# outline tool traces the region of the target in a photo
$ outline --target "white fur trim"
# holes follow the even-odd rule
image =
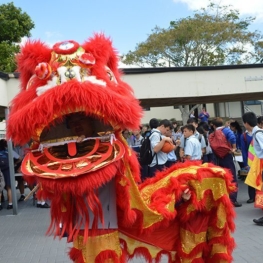
[[[100,85],[106,87],[106,82],[102,80],[97,79],[96,76],[86,76],[83,78],[85,82],[86,81],[87,81],[97,85]]]
[[[37,95],[39,96],[41,95],[48,90],[57,86],[57,77],[55,76],[50,80],[48,80],[46,85],[38,87],[36,90]]]
[[[75,77],[77,80],[77,81],[81,82],[80,69],[81,69],[80,66],[74,66],[71,68],[74,73],[75,73]]]
[[[60,76],[61,84],[67,82],[68,79],[67,78],[65,75],[65,71],[66,72],[68,68],[64,66],[60,67],[57,69],[57,71]]]

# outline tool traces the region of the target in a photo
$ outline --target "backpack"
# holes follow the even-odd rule
[[[8,155],[2,152],[0,154],[0,168],[2,171],[7,169],[9,168],[9,164]]]
[[[214,132],[209,135],[209,140],[210,146],[212,149],[215,155],[219,157],[219,158],[223,158],[229,153],[231,149],[231,145],[230,144],[227,140],[226,137],[223,132],[224,127],[223,129],[219,129],[214,131]]]
[[[142,140],[142,144],[141,145],[139,158],[140,160],[140,164],[143,165],[147,165],[151,164],[153,159],[156,155],[156,153],[152,154],[151,145],[151,143],[150,136],[154,133],[152,132]]]

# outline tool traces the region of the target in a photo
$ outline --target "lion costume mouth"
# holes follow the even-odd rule
[[[46,127],[42,132],[40,136],[40,143],[38,149],[33,150],[27,154],[23,162],[22,168],[22,172],[27,175],[36,175],[45,178],[58,178],[73,177],[95,171],[112,163],[117,161],[123,157],[125,150],[123,145],[120,141],[116,139],[115,134],[110,130],[110,126],[102,124],[100,121],[86,116],[81,113],[72,114],[63,116],[62,120],[55,120],[50,127]],[[92,120],[92,126],[86,125],[86,129],[96,136],[86,138],[81,142],[77,142],[78,136],[82,134],[85,135],[85,127],[82,127],[80,122],[87,122]],[[78,118],[76,121],[70,123],[66,120],[72,115]],[[100,131],[94,130],[99,129]]]
[[[139,127],[142,114],[142,110],[129,85],[121,80],[117,64],[116,55],[110,40],[101,35],[96,35],[81,46],[74,41],[67,41],[55,44],[52,49],[39,41],[28,41],[22,49],[18,57],[18,61],[21,84],[21,92],[12,102],[7,132],[8,136],[16,144],[22,145],[33,139],[32,151],[26,156],[22,170],[25,174],[56,178],[75,176],[96,170],[120,159],[126,150],[120,135],[123,129],[135,130]],[[75,113],[80,113],[96,120],[93,134],[84,136],[90,138],[78,144],[74,141],[81,131],[76,128],[76,134],[67,134],[68,130],[65,124],[65,116]],[[105,141],[102,136],[104,132],[112,140]]]

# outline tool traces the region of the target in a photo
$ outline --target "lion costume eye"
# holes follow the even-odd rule
[[[105,69],[106,67],[106,71],[110,81],[115,82],[113,83],[117,84],[117,81],[113,73],[110,69],[110,67],[109,69],[106,65]]]

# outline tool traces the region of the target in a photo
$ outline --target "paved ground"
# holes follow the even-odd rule
[[[66,254],[71,244],[66,244],[65,238],[60,240],[45,236],[45,232],[49,224],[49,209],[35,208],[31,199],[26,202],[18,203],[18,215],[13,215],[13,212],[4,208],[0,213],[0,263],[71,263]],[[234,252],[234,263],[263,263],[263,253],[262,249],[263,241],[263,227],[257,226],[252,222],[252,218],[257,218],[263,216],[262,210],[253,208],[253,204],[247,204],[247,188],[242,181],[239,181],[239,196],[238,200],[243,203],[242,207],[236,209],[237,214],[236,221],[236,230],[234,234],[237,246]],[[132,261],[132,263],[145,263],[144,259],[137,259]],[[164,257],[162,263],[168,262]]]

